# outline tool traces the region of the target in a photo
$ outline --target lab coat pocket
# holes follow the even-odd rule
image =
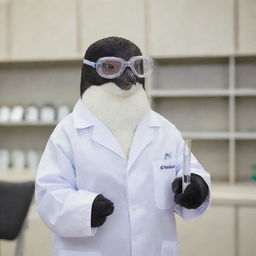
[[[163,241],[162,245],[161,256],[179,256],[179,245],[177,241]]]
[[[172,183],[176,176],[175,161],[173,160],[165,160],[163,161],[155,161],[154,160],[153,165],[154,187],[155,193],[154,192],[156,206],[160,209],[169,209],[171,208],[173,204],[173,200]]]
[[[99,251],[95,252],[89,251],[88,252],[84,251],[78,251],[68,250],[65,250],[61,251],[60,255],[63,256],[101,256],[101,252],[97,252]]]

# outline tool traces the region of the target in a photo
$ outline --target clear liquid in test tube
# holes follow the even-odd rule
[[[183,169],[182,167],[183,172],[182,179],[182,192],[184,192],[187,186],[190,184],[191,180],[191,170],[190,172],[191,164],[191,147],[192,141],[190,140],[184,140],[185,144],[184,142],[183,157]]]

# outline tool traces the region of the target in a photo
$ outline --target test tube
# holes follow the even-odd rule
[[[191,175],[190,171],[191,165],[190,167],[191,159],[191,147],[192,141],[190,140],[185,140],[183,154],[183,166],[182,171],[183,169],[182,182],[182,192],[184,192],[187,186],[190,184],[191,180]]]

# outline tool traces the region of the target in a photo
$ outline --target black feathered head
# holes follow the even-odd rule
[[[104,57],[117,57],[121,58],[126,61],[130,60],[134,56],[138,56],[142,55],[142,54],[138,46],[126,39],[118,37],[109,37],[97,41],[91,45],[90,45],[85,54],[84,59],[94,62],[97,62],[98,59]],[[144,83],[144,78],[140,78],[134,75],[132,71],[129,67],[126,67],[123,73],[119,77],[111,79],[103,78],[97,73],[96,69],[83,63],[81,75],[80,92],[81,97],[86,89],[93,85],[99,86],[106,83],[111,82],[115,83],[118,87],[124,90],[128,90],[132,84],[141,83],[145,90]]]

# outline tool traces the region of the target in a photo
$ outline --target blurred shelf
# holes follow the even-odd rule
[[[0,180],[8,181],[13,182],[18,182],[31,180],[35,180],[36,176],[36,170],[28,170],[26,169],[18,171],[17,170],[9,169],[10,170],[0,171]]]
[[[255,140],[256,138],[256,132],[238,132],[234,134],[235,139],[242,140]]]
[[[201,140],[199,139],[206,140],[225,140],[229,139],[244,140],[256,140],[256,132],[238,132],[234,133],[224,132],[182,132],[182,136],[185,138],[196,139]]]
[[[10,66],[18,64],[18,65],[21,64],[31,64],[29,63],[36,64],[44,63],[47,64],[52,64],[56,63],[57,64],[66,63],[70,64],[75,63],[77,64],[82,63],[83,56],[81,55],[77,56],[68,58],[67,57],[63,58],[49,58],[41,59],[43,58],[23,59],[10,59],[12,58],[6,59],[0,59],[0,66],[10,65]]]
[[[165,60],[176,59],[180,60],[195,59],[217,59],[215,58],[221,59],[225,59],[231,57],[229,56],[234,56],[234,54],[235,53],[231,52],[228,54],[214,54],[216,53],[209,54],[211,53],[204,54],[206,53],[198,54],[186,54],[165,54],[162,55],[158,54],[151,54],[151,55],[156,61],[161,60],[159,61]]]
[[[231,183],[213,183],[212,186],[212,203],[215,204],[221,204],[228,205],[226,204],[239,205],[256,205],[256,182],[250,181],[247,182],[230,184]]]
[[[228,139],[230,138],[230,133],[226,132],[182,132],[182,136],[185,138],[196,139]]]
[[[210,97],[229,96],[230,92],[227,90],[195,90],[177,90],[171,89],[173,90],[159,89],[153,89],[148,92],[151,97]]]
[[[228,54],[187,54],[181,55],[183,54],[169,55],[155,55],[157,54],[151,55],[156,61],[158,60],[162,61],[160,60],[180,59],[184,60],[189,59],[211,59],[216,58],[221,59],[233,57],[236,58],[241,58],[256,57],[256,52],[249,52],[241,53],[235,52],[231,52]]]
[[[237,96],[242,96],[251,97],[256,96],[256,89],[236,89],[238,90],[234,90],[234,95]]]
[[[234,57],[244,57],[246,58],[251,57],[249,58],[253,57],[256,57],[256,53],[254,52],[245,52],[243,53],[239,52],[241,53],[238,52],[234,54]]]
[[[158,98],[165,97],[225,97],[230,95],[241,96],[252,97],[256,96],[256,89],[247,89],[227,90],[199,90],[201,89],[195,90],[197,89],[193,90],[187,89],[189,90],[161,89],[153,89],[148,91],[148,94],[152,97]]]
[[[59,123],[57,121],[55,122],[14,122],[0,123],[0,128],[2,125],[2,127],[19,126],[55,126]]]

